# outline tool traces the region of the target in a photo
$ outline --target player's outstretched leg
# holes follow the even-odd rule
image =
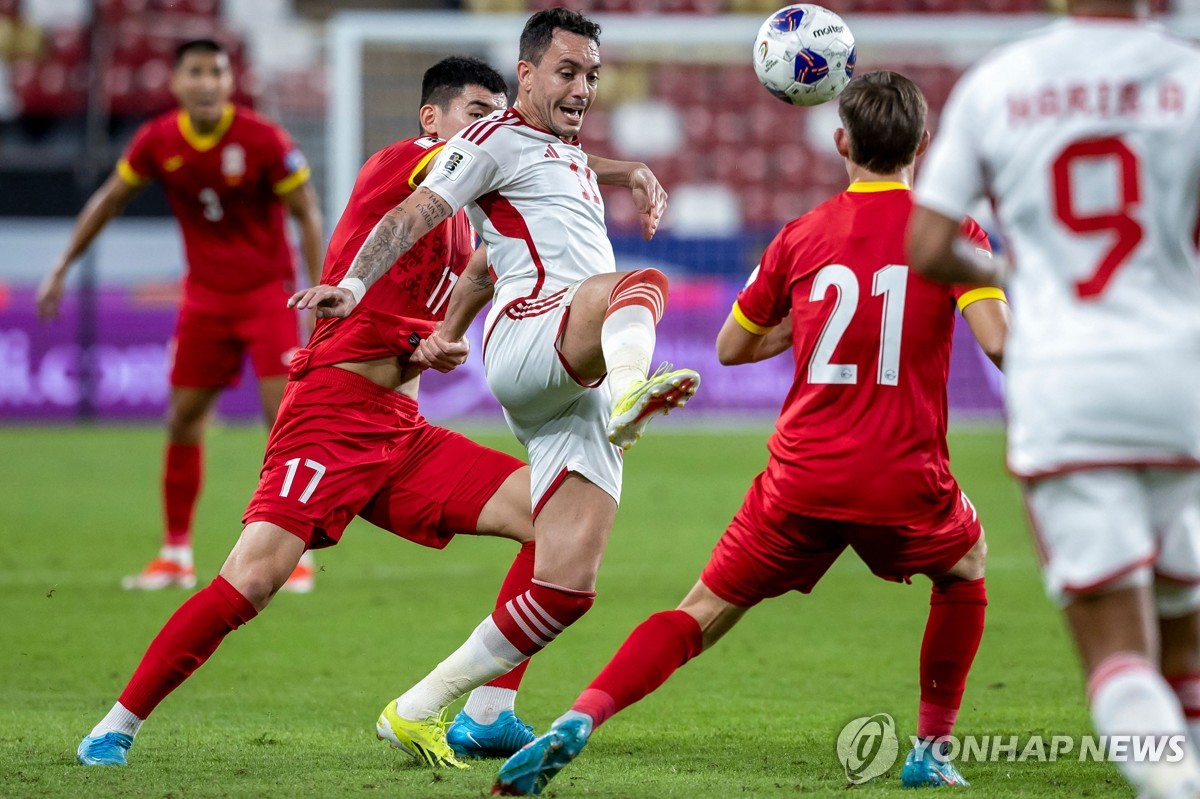
[[[548,732],[539,737],[507,760],[500,769],[492,790],[492,795],[505,796],[539,796],[551,779],[582,752],[592,731],[592,723],[587,715],[570,710],[566,715],[555,721]]]
[[[222,577],[218,576],[210,585],[195,594],[174,613],[153,641],[116,704],[78,747],[77,759],[83,765],[126,765],[126,755],[143,722],[162,700],[207,660],[227,634],[253,618],[257,613],[255,606]]]
[[[678,669],[704,649],[704,629],[709,630],[710,642],[732,626],[744,611],[721,600],[699,584],[678,609],[654,614],[632,632],[608,664],[575,702],[569,712],[556,721],[549,731],[503,764],[493,787],[493,795],[539,795],[553,777],[580,754],[593,730],[617,713],[657,689]]]
[[[665,363],[651,377],[647,376],[656,340],[656,328],[665,307],[668,289],[667,277],[657,270],[644,269],[625,273],[611,290],[601,329],[600,341],[614,403],[612,414],[606,430],[609,440],[623,449],[631,448],[641,436],[649,422],[656,416],[684,406],[697,390],[700,380],[698,373],[689,369],[673,370]]]
[[[304,548],[304,542],[275,525],[260,522],[248,525],[218,576],[179,607],[153,640],[116,704],[79,744],[76,758],[83,765],[126,765],[126,755],[144,721],[162,700],[205,663],[229,633],[253,619],[268,602],[293,569]]]

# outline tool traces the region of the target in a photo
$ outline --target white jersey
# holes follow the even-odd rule
[[[992,197],[1016,267],[1009,289],[1015,319],[1005,355],[1010,419],[1010,465],[1017,474],[1036,475],[1091,465],[1200,461],[1200,278],[1195,241],[1200,183],[1200,51],[1151,24],[1131,20],[1074,18],[1062,21],[1000,50],[968,73],[953,91],[917,187],[917,202],[953,219],[964,216],[984,196]]]
[[[442,197],[456,210],[465,207],[472,223],[487,247],[489,263],[496,276],[496,297],[492,315],[505,310],[519,314],[522,301],[529,303],[588,277],[616,271],[615,258],[605,225],[603,203],[594,171],[587,167],[587,157],[577,144],[567,143],[555,135],[527,125],[516,109],[507,109],[472,124],[448,141],[422,185]]]

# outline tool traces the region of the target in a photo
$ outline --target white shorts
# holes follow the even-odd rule
[[[1148,585],[1155,579],[1181,585],[1200,584],[1200,469],[1108,468],[1073,472],[1027,482],[1023,489],[1049,596],[1063,605],[1069,602],[1072,595],[1116,587],[1123,583]]]
[[[1033,478],[1086,468],[1110,466],[1182,466],[1190,464],[1200,467],[1200,359],[1163,351],[1106,357],[1046,359],[1030,363],[1015,359],[1006,365],[1006,399],[1008,415],[1008,460],[1011,471],[1020,477]]]
[[[520,304],[514,309],[496,310],[489,316],[484,351],[485,372],[490,389],[504,409],[506,420],[517,439],[528,449],[531,472],[531,498],[535,515],[569,472],[580,474],[620,502],[622,479],[622,451],[607,440],[606,427],[611,415],[611,393],[606,380],[592,386],[583,385],[569,372],[557,346],[567,318],[575,285],[537,302],[534,307],[522,312]]]

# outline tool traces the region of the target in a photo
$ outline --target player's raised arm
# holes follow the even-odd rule
[[[635,205],[641,217],[642,233],[645,240],[650,240],[655,233],[666,207],[667,194],[649,167],[643,163],[613,160],[589,154],[588,165],[595,173],[599,184],[623,186],[631,190]]]
[[[133,183],[115,169],[111,176],[95,191],[77,217],[67,248],[39,287],[36,300],[39,317],[49,319],[57,318],[65,287],[65,279],[73,262],[85,252],[95,237],[112,219],[121,213],[144,186],[143,182]]]
[[[297,293],[289,300],[288,306],[303,309],[315,308],[318,317],[345,317],[352,311],[370,286],[423,236],[454,213],[454,209],[436,193],[422,186],[400,204],[384,215],[369,234],[341,282],[337,286],[319,285]]]

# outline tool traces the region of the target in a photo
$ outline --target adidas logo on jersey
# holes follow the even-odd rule
[[[556,159],[561,157],[554,148],[552,144],[548,144],[544,154],[544,158],[556,158]]]

